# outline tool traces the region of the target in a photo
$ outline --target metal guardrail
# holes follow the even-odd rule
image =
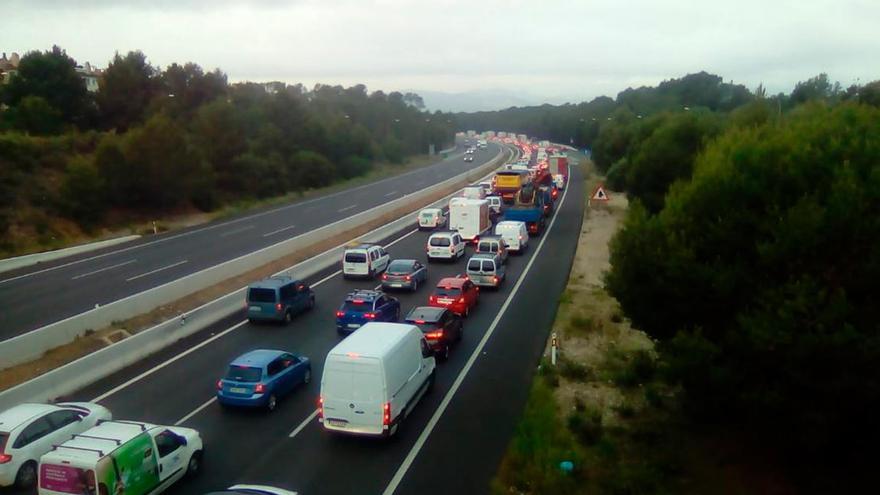
[[[238,311],[244,298],[245,288],[241,288],[184,314],[157,325],[10,389],[0,393],[0,409],[25,401],[46,401],[71,392],[109,375],[153,353],[178,340],[201,330],[213,323]],[[31,359],[38,357],[47,350],[70,341],[58,343],[49,329],[51,325],[0,343],[0,362],[7,363],[7,358],[20,363],[29,359],[17,359],[16,353],[31,352]],[[339,262],[345,243],[280,272],[291,272],[304,279]],[[412,202],[428,197],[437,190],[497,168],[509,153],[504,150],[482,166],[402,198]],[[412,212],[357,238],[364,241],[378,241],[412,223]],[[200,272],[142,293],[151,301],[164,300],[163,304],[177,298],[159,297],[166,287],[176,284],[187,286]],[[364,213],[373,212],[369,218],[363,217],[356,222],[360,224],[402,207],[409,203],[394,201]],[[279,258],[281,248],[271,249],[287,243],[283,242],[260,251],[255,267],[265,265],[269,249]],[[324,233],[324,240],[345,231],[338,225],[330,229],[333,234]],[[244,272],[222,275],[223,280]],[[238,260],[232,260],[213,268],[224,267]],[[137,297],[140,293],[117,302],[123,307],[123,301]],[[185,292],[190,293],[195,290],[190,286]],[[321,241],[310,238],[309,244]]]
[[[139,235],[130,235],[127,236],[84,244],[56,250],[37,253],[4,259],[0,260],[0,273],[24,267],[73,255],[96,250],[130,241],[142,237]]]

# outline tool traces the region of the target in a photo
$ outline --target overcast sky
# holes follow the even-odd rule
[[[613,96],[629,86],[655,85],[663,80],[705,70],[754,89],[761,82],[772,92],[789,92],[796,82],[824,72],[844,85],[880,79],[880,0],[729,0],[659,1],[644,0],[522,1],[480,0],[53,0],[1,0],[0,5],[0,51],[21,53],[58,44],[78,61],[105,67],[115,51],[143,50],[152,64],[164,67],[173,62],[195,62],[207,69],[221,68],[232,81],[252,80],[353,85],[362,82],[372,90],[420,89],[453,93],[488,89],[517,93],[534,102],[580,101],[602,95]]]

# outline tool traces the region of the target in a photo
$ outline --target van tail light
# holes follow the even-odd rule
[[[365,313],[364,316],[367,319],[374,319],[376,318],[376,314],[371,312],[367,312],[369,313]]]
[[[317,415],[318,419],[323,419],[324,416],[323,411],[323,397],[319,396],[317,403]]]
[[[216,386],[217,390],[222,390],[223,386],[223,384],[222,380],[218,380]]]
[[[426,333],[425,336],[427,340],[437,340],[443,337],[443,331],[442,329],[438,329],[435,331]]]
[[[523,240],[523,236],[521,235],[518,236],[520,241]]]
[[[8,454],[0,454],[0,464],[5,464],[11,462],[12,458],[12,455]]]
[[[411,280],[411,276],[409,275],[408,274],[405,278],[406,281],[410,281]]]
[[[389,402],[385,402],[383,406],[383,426],[389,426],[391,422],[391,405]]]
[[[257,384],[256,386],[255,384],[254,391],[255,393],[259,393],[261,394],[265,392],[265,385],[263,384]]]
[[[454,246],[450,246],[449,249],[450,253],[454,253]]]
[[[383,279],[381,280],[388,280],[388,278],[387,274],[383,273],[381,278]]]
[[[495,284],[498,284],[499,282],[499,277],[495,276],[493,278]]]
[[[343,311],[336,311],[335,315],[336,315],[337,318],[341,318],[345,316],[345,312]]]
[[[281,303],[277,303],[275,307],[275,308],[277,312],[281,312],[282,310],[282,305]]]

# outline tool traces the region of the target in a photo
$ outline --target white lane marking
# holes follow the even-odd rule
[[[126,279],[127,282],[131,281],[147,276],[154,274],[158,272],[178,266],[184,264],[188,262],[188,260],[182,260],[182,261],[169,265],[160,268]]]
[[[373,186],[392,180],[418,173],[440,166],[446,162],[439,162],[429,166],[413,170],[402,174],[327,195],[304,201],[283,206],[273,209],[221,223],[206,226],[137,245],[70,262],[6,279],[0,280],[0,284],[40,274],[116,254],[144,247],[200,232],[213,229],[263,216],[290,208],[303,206],[344,194],[349,194],[354,191]],[[309,211],[316,208],[316,206],[308,206],[305,211]]]
[[[382,286],[380,283],[379,285],[378,285],[373,289],[377,291],[380,290],[381,290]]]
[[[225,237],[243,232],[254,228],[254,225],[250,225],[230,231],[226,232],[220,234],[220,237]]]
[[[247,320],[244,320],[198,344],[156,366],[94,398],[89,402],[98,402],[158,371],[178,360],[183,358],[201,348],[222,337],[245,324]]]
[[[217,401],[216,397],[212,397],[211,399],[207,401],[191,412],[176,422],[175,421],[174,426],[178,426],[194,416],[213,403]]]
[[[312,283],[312,287],[314,287],[324,283],[325,282],[342,273],[342,270],[337,270],[324,278],[313,284]]]
[[[391,242],[384,246],[384,248],[388,248],[416,233],[419,232],[419,229],[414,229],[406,234]]]
[[[393,195],[398,194],[398,191],[392,191],[384,195],[385,197],[389,197]]]
[[[351,209],[356,207],[357,205],[358,204],[354,204],[338,210],[336,210],[340,213]]]
[[[440,405],[431,418],[385,490],[382,495],[392,495],[395,491],[431,433],[436,426],[461,384],[497,327],[498,324],[521,286],[554,226],[557,217],[555,213],[549,226],[543,235],[539,244],[514,287],[485,334],[450,388]],[[568,188],[566,188],[559,205],[560,210],[565,199]]]
[[[316,410],[311,414],[296,428],[289,434],[289,438],[293,438],[299,433],[312,421],[316,418],[318,414],[318,410]]]
[[[295,228],[295,225],[292,225],[285,227],[263,234],[263,237],[267,237],[281,232]]]
[[[118,264],[102,268],[96,270],[71,277],[71,280],[76,280],[88,276],[119,267],[133,263],[137,261],[136,259],[132,259]]]

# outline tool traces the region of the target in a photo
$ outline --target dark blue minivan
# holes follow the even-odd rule
[[[261,321],[277,321],[286,324],[292,320],[293,315],[313,308],[315,304],[315,295],[308,285],[301,281],[285,276],[276,276],[253,283],[248,287],[246,301],[247,317],[250,322]]]

